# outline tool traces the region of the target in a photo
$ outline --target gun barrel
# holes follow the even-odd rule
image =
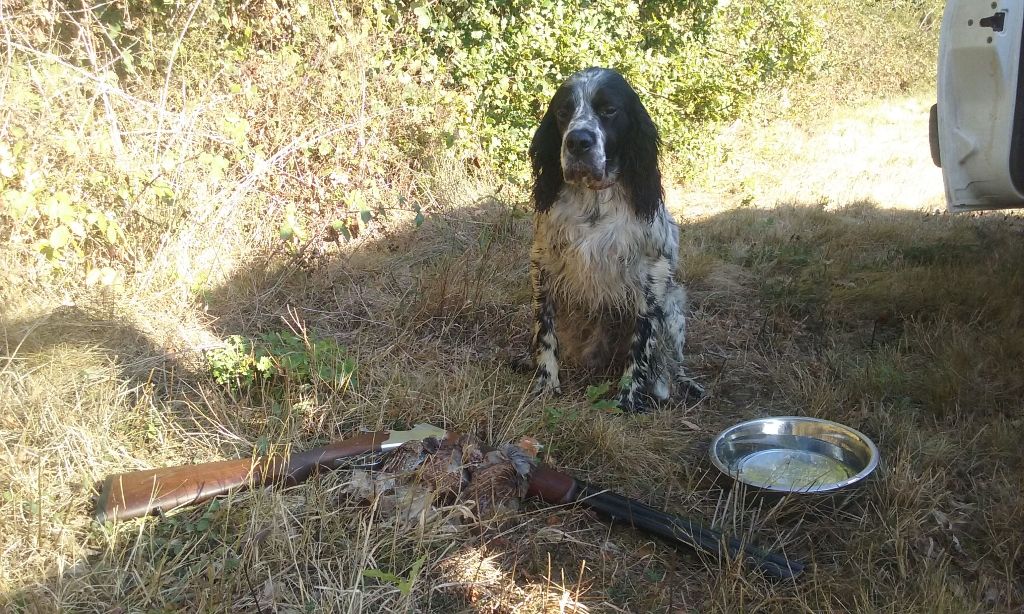
[[[735,539],[727,539],[719,532],[705,526],[697,521],[667,513],[603,488],[580,481],[545,465],[540,465],[532,472],[527,494],[553,504],[579,503],[615,521],[622,522],[678,545],[682,545],[720,557],[741,557],[770,577],[778,579],[792,579],[803,573],[804,565],[778,554],[765,551]]]

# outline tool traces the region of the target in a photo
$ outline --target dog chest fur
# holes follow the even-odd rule
[[[533,256],[547,272],[551,289],[561,302],[572,303],[597,311],[631,311],[642,295],[645,278],[651,271],[650,265],[661,256],[668,257],[674,272],[678,241],[678,229],[662,208],[651,221],[637,217],[631,208],[626,194],[618,185],[602,191],[580,190],[567,186],[549,211],[537,217]]]

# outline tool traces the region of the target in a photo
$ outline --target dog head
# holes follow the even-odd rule
[[[658,155],[660,143],[657,129],[637,94],[621,74],[609,69],[589,68],[573,75],[561,85],[555,94],[534,136],[529,150],[534,176],[534,200],[538,211],[545,211],[553,204],[565,184],[583,189],[602,190],[621,182],[632,198],[632,205],[637,214],[650,218],[662,201],[662,194]]]

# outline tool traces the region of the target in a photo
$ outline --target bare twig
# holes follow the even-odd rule
[[[202,0],[196,0],[177,39],[176,40],[168,60],[168,64],[163,87],[161,91],[159,107],[162,111],[166,110],[167,101],[171,77],[175,61],[182,42],[191,24],[193,18],[200,5],[202,4]],[[156,136],[154,142],[154,151],[153,160],[154,164],[159,163],[160,151],[161,132],[163,124],[163,114],[158,114]]]

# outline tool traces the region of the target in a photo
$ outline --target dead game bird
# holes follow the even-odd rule
[[[406,474],[414,471],[431,455],[435,454],[440,446],[440,442],[434,437],[428,437],[421,440],[407,441],[394,450],[381,465],[380,471],[390,474]]]
[[[481,463],[472,469],[469,483],[465,490],[466,501],[473,501],[476,505],[476,513],[478,520],[488,520],[500,514],[518,510],[520,501],[525,495],[538,448],[536,441],[530,438],[524,438],[519,445],[505,444],[485,454]]]
[[[471,435],[463,435],[454,441],[444,439],[435,453],[427,458],[417,472],[420,483],[434,491],[438,497],[458,496],[469,482],[471,469],[484,460],[480,441]]]
[[[397,489],[408,492],[410,488],[406,483],[411,481],[419,467],[439,449],[441,443],[434,437],[428,437],[421,440],[414,440],[403,443],[386,457],[379,467],[372,469],[357,469],[352,472],[352,477],[343,492],[347,496],[351,496],[357,499],[368,501],[380,496],[389,497],[388,507],[394,507],[389,501],[394,498]]]
[[[479,440],[469,435],[464,435],[455,440],[445,439],[439,441],[432,437],[419,441],[408,442],[397,448],[381,467],[382,473],[394,475],[400,482],[418,485],[434,492],[437,497],[445,497],[458,495],[469,480],[469,468],[482,462],[483,456]]]

